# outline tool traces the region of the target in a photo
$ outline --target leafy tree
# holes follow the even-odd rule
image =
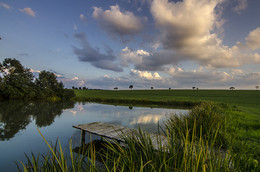
[[[58,82],[55,74],[47,71],[41,71],[38,78],[35,80],[32,73],[31,74],[30,69],[23,67],[19,61],[15,59],[7,58],[0,64],[0,98],[17,99],[26,99],[39,98],[58,97],[62,99],[69,99],[75,96],[75,94],[73,90],[64,89],[64,86],[62,82]]]
[[[155,87],[151,87],[152,91],[154,88]]]
[[[63,99],[69,99],[75,96],[74,91],[66,89],[64,89],[64,86],[62,82],[58,82],[56,75],[53,73],[45,70],[40,72],[39,77],[40,78],[36,79],[36,84],[38,87],[38,97],[42,98],[53,97],[59,97]]]
[[[254,87],[256,88],[257,91],[259,88],[259,86]]]
[[[38,96],[41,98],[47,97],[51,97],[56,96],[56,91],[60,92],[59,87],[62,87],[61,90],[63,87],[63,85],[59,85],[58,80],[57,82],[56,76],[55,74],[44,70],[39,73],[39,78],[36,79],[36,84],[38,88]]]
[[[1,80],[1,88],[2,96],[6,98],[30,98],[34,97],[36,92],[35,87],[35,85],[33,81],[33,75],[28,68],[24,68],[19,61],[15,59],[8,58],[3,61],[3,62],[0,66],[0,70],[1,74],[3,77]]]
[[[117,90],[118,88],[119,87],[115,87],[114,90]]]
[[[133,89],[133,85],[131,85],[130,84],[129,89]]]
[[[197,88],[196,87],[192,87],[193,90]]]

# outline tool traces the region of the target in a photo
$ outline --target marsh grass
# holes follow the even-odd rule
[[[148,171],[146,172],[155,171],[223,171],[256,171],[259,169],[257,160],[250,156],[246,152],[234,151],[233,147],[232,136],[226,131],[233,127],[228,122],[226,112],[222,105],[218,105],[210,103],[205,103],[200,106],[194,107],[188,115],[184,116],[172,115],[165,123],[164,136],[157,138],[157,145],[153,145],[153,136],[144,132],[140,129],[131,135],[123,136],[125,141],[124,145],[120,144],[115,141],[107,140],[101,143],[103,147],[102,149],[93,142],[84,147],[78,149],[77,153],[73,153],[71,141],[69,148],[69,156],[63,152],[60,142],[53,147],[49,145],[45,138],[42,136],[51,151],[46,155],[41,155],[35,156],[33,153],[31,159],[26,155],[28,162],[25,164],[21,162],[24,171]],[[102,166],[97,164],[97,160],[103,164]],[[17,164],[19,171],[23,170]]]

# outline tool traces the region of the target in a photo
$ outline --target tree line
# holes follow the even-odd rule
[[[72,90],[65,89],[63,83],[58,81],[56,76],[54,73],[44,70],[39,73],[39,77],[35,78],[30,70],[30,69],[24,67],[18,60],[10,58],[5,58],[0,65],[0,98],[5,99],[49,99],[53,100],[68,99],[75,97],[74,91]]]

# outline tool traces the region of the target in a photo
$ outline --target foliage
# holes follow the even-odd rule
[[[55,74],[47,71],[40,71],[39,78],[35,79],[30,71],[30,69],[23,67],[19,61],[15,59],[8,58],[3,61],[2,65],[0,62],[0,92],[1,90],[0,97],[8,99],[30,99],[41,98],[45,99],[49,98],[54,99],[72,99],[75,95],[73,91],[64,89],[63,83],[57,81]]]

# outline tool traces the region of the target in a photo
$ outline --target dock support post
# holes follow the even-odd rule
[[[83,147],[85,144],[85,131],[83,130],[81,130],[81,146]]]

